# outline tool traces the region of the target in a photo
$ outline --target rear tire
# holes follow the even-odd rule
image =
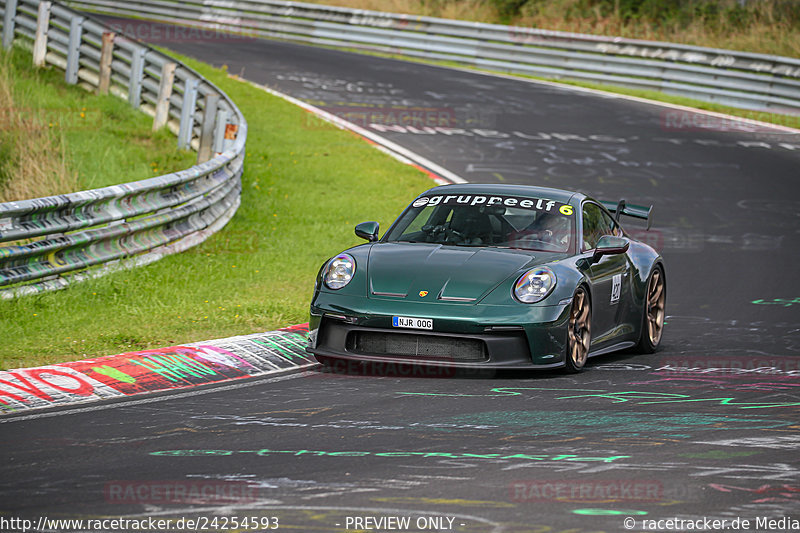
[[[636,349],[639,353],[650,354],[655,352],[660,344],[663,333],[663,328],[665,316],[666,286],[663,268],[658,264],[653,270],[647,282],[643,312],[640,339]]]
[[[581,371],[587,361],[591,338],[591,304],[587,290],[581,286],[576,291],[573,297],[568,321],[567,334],[567,342],[565,358],[565,370],[569,373],[576,373]]]

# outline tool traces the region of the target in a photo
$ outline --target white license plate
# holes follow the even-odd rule
[[[432,330],[433,328],[433,320],[424,318],[416,318],[395,316],[391,318],[393,327]]]

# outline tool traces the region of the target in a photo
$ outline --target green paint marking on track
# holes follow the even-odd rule
[[[781,305],[785,307],[789,307],[795,304],[800,304],[800,297],[796,297],[792,299],[784,298],[776,298],[772,300],[766,301],[763,299],[758,299],[751,302],[752,304],[765,305]]]
[[[118,369],[112,367],[105,365],[101,367],[92,367],[92,370],[97,373],[109,377],[118,381],[127,383],[132,384],[136,382],[135,378]]]
[[[255,342],[267,347],[276,351],[278,355],[292,360],[299,356],[288,348],[270,339],[265,339],[263,340],[255,340]]]
[[[640,516],[647,515],[648,511],[630,510],[598,509],[590,509],[577,509],[572,511],[573,514],[592,516]]]

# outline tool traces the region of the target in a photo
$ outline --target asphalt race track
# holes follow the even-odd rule
[[[710,520],[725,520],[745,531],[796,531],[800,513],[800,289],[798,285],[800,134],[732,123],[643,103],[540,84],[280,42],[242,39],[225,42],[170,42],[162,44],[345,116],[471,181],[534,184],[581,190],[600,198],[655,205],[655,225],[646,238],[663,251],[667,269],[669,317],[661,350],[651,356],[624,354],[591,359],[584,373],[463,374],[384,367],[367,373],[316,371],[239,387],[221,387],[195,395],[161,396],[157,401],[114,404],[108,408],[5,421],[0,426],[0,508],[6,516],[59,518],[141,517],[218,519],[215,531],[236,530],[222,518],[277,517],[280,530],[304,532],[368,531],[557,532],[716,530]],[[407,529],[390,517],[410,519]]]

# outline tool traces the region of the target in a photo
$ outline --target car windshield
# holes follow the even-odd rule
[[[384,237],[384,242],[420,242],[459,246],[494,247],[553,252],[568,252],[574,239],[574,218],[572,206],[545,199],[506,197],[490,197],[463,195],[423,197],[416,200]]]

